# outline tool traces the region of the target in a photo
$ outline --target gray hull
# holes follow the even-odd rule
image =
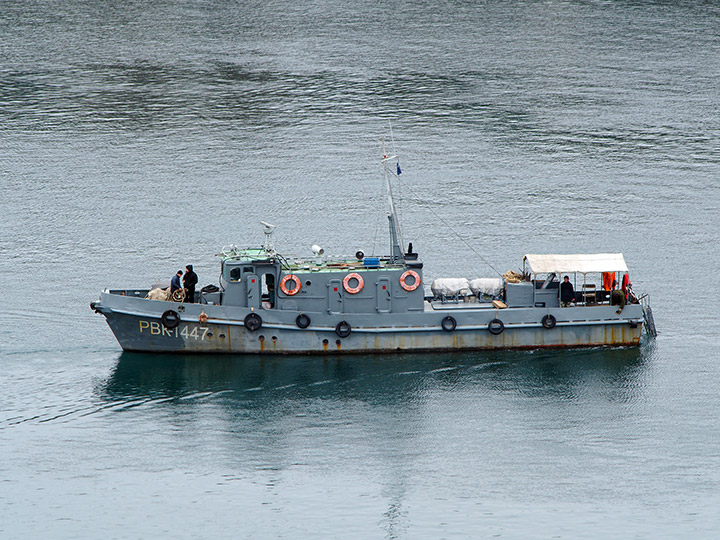
[[[518,308],[496,309],[488,305],[458,305],[436,310],[428,303],[424,312],[395,314],[391,313],[362,314],[306,313],[313,320],[308,328],[299,328],[296,323],[297,311],[262,310],[253,311],[262,317],[262,327],[252,332],[244,326],[243,320],[250,310],[246,308],[154,301],[138,297],[117,295],[104,291],[96,309],[103,314],[123,349],[127,351],[158,352],[241,353],[295,354],[304,353],[356,353],[541,348],[566,348],[600,346],[634,346],[639,344],[642,331],[642,308],[638,305],[629,305],[618,315],[614,306],[605,305],[567,308]],[[161,319],[163,313],[171,309],[178,312],[180,320],[176,328],[166,328]],[[489,332],[488,325],[495,318],[502,320],[505,330],[496,336]],[[345,320],[351,327],[350,335],[341,338],[336,332],[336,324]],[[449,315],[458,323],[453,331],[445,331],[440,322]],[[554,328],[546,329],[540,322],[546,314],[553,315],[557,322]]]

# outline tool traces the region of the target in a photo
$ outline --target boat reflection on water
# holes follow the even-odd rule
[[[507,478],[506,469],[535,470],[554,466],[555,448],[548,455],[547,433],[554,433],[559,424],[570,430],[596,420],[598,413],[613,426],[629,402],[642,399],[651,364],[652,348],[642,348],[521,352],[502,351],[455,354],[374,355],[345,357],[287,356],[282,357],[121,354],[112,374],[96,390],[111,410],[128,411],[132,431],[152,431],[155,451],[162,456],[183,451],[195,463],[216,463],[212,467],[232,471],[232,477],[265,485],[268,498],[280,492],[290,508],[302,501],[337,492],[360,504],[384,507],[380,523],[389,538],[402,537],[407,524],[408,501],[421,485],[448,474],[462,493],[491,493],[503,490],[527,492],[526,476]],[[562,446],[570,475],[585,468],[586,450],[578,451],[579,463],[566,456],[575,453]],[[538,485],[533,496],[542,497],[545,487]]]
[[[614,392],[619,400],[631,400],[642,387],[647,361],[653,354],[653,347],[636,348],[520,352],[508,351],[439,354],[375,355],[346,357],[223,355],[169,355],[122,353],[112,373],[97,390],[100,398],[112,401],[143,399],[203,397],[220,393],[225,401],[236,400],[238,406],[263,407],[263,402],[277,404],[278,400],[298,400],[317,399],[356,400],[385,405],[400,404],[424,399],[431,391],[448,392],[476,387],[481,391],[506,392],[524,395],[545,395],[572,400],[590,385],[607,392]]]

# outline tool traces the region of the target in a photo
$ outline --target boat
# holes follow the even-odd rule
[[[183,353],[331,354],[595,347],[639,346],[643,333],[657,335],[647,294],[638,298],[632,289],[625,259],[621,253],[579,254],[528,254],[522,257],[522,270],[488,278],[438,278],[427,287],[423,275],[423,263],[410,245],[403,249],[391,183],[401,172],[396,155],[388,155],[383,148],[382,166],[388,198],[389,255],[368,257],[361,251],[347,257],[330,257],[316,244],[306,257],[289,257],[276,251],[272,237],[275,227],[263,221],[265,239],[261,246],[246,248],[229,245],[220,250],[220,281],[185,299],[182,288],[171,297],[163,288],[105,289],[90,307],[104,317],[124,351]],[[562,276],[572,276],[572,297],[561,303]],[[624,284],[608,290],[609,275]]]

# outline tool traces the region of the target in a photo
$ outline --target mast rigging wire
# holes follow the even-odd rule
[[[390,172],[397,178],[399,184],[403,186],[412,194],[416,201],[423,205],[455,235],[481,260],[502,278],[502,273],[500,272],[477,251],[473,247],[467,240],[462,236],[437,213],[435,212],[430,204],[422,199],[416,192],[409,187],[409,185],[403,182],[396,173],[391,170]]]

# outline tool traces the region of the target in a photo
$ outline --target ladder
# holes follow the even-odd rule
[[[646,294],[639,299],[642,307],[643,315],[645,326],[646,332],[653,338],[657,336],[657,330],[655,324],[652,310],[649,303],[649,296]]]

